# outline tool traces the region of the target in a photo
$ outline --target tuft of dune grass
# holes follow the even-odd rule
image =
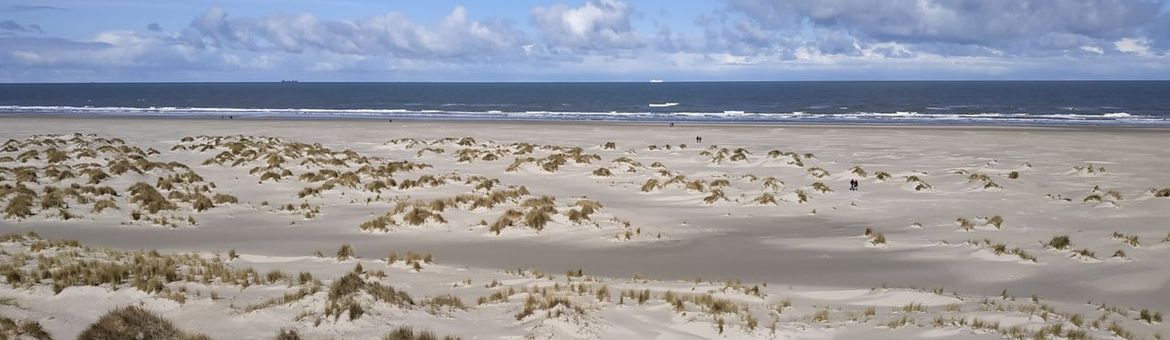
[[[211,339],[205,335],[194,333],[189,333],[178,328],[170,321],[151,311],[135,306],[126,306],[112,310],[87,327],[77,338],[82,339],[161,339],[194,340]]]
[[[987,224],[989,225],[993,225],[998,229],[1002,229],[1003,223],[1004,223],[1004,219],[999,215],[995,215],[987,220]]]
[[[103,199],[95,202],[92,208],[92,213],[99,214],[103,211],[107,209],[115,209],[115,210],[119,209],[113,200],[109,199]]]
[[[131,194],[130,201],[139,205],[139,207],[153,214],[163,210],[172,210],[176,208],[175,204],[169,201],[165,198],[152,186],[146,183],[138,182],[130,187],[128,190]]]
[[[802,190],[799,189],[795,191],[795,195],[796,194],[798,199],[798,203],[804,203],[808,202],[809,198],[807,194],[807,193]]]
[[[349,244],[343,244],[338,250],[336,254],[337,261],[345,261],[356,257],[356,253],[353,247]]]
[[[409,326],[403,326],[397,328],[382,338],[382,340],[439,340],[439,338],[430,331],[426,330],[417,331]],[[442,338],[444,340],[459,340],[459,337],[449,335]]]
[[[196,198],[193,201],[192,206],[195,211],[199,212],[210,209],[214,207],[214,205],[211,199],[201,194],[196,194]]]
[[[657,179],[652,178],[648,180],[641,186],[640,190],[643,192],[650,192],[659,188],[660,186],[659,182]]]
[[[854,166],[851,170],[852,173],[864,178],[868,176],[868,173],[860,166]]]
[[[1071,246],[1070,240],[1068,236],[1060,235],[1062,236],[1055,236],[1047,243],[1044,245],[1047,247],[1059,250],[1065,249]]]
[[[32,320],[24,320],[16,321],[4,316],[0,316],[0,338],[5,339],[22,339],[53,340],[52,335],[47,331],[43,327],[39,322]]]
[[[712,204],[718,201],[723,200],[727,200],[727,199],[723,191],[719,189],[711,189],[708,196],[704,197],[703,201],[708,204]]]
[[[34,197],[27,194],[20,194],[10,199],[5,207],[5,217],[11,219],[23,219],[33,215],[32,209]]]

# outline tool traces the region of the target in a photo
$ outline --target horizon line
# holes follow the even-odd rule
[[[100,81],[78,82],[0,82],[0,85],[67,85],[90,84],[286,84],[292,86],[299,84],[656,84],[679,83],[844,83],[848,82],[857,83],[900,83],[923,82],[985,82],[989,83],[998,82],[1111,82],[1170,82],[1169,79],[1007,79],[1003,80],[951,79],[923,80],[685,80],[671,81],[667,80],[657,81],[528,81],[376,81],[337,81],[331,80],[317,81],[283,80],[261,81]]]

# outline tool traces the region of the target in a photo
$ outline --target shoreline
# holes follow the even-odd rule
[[[793,122],[771,121],[752,122],[734,121],[721,122],[717,121],[639,121],[591,120],[505,119],[483,119],[401,118],[259,116],[240,116],[233,119],[226,119],[205,115],[191,116],[139,115],[111,115],[89,116],[68,114],[37,116],[22,114],[0,114],[0,120],[124,120],[128,121],[143,120],[203,121],[216,122],[222,121],[261,122],[363,122],[367,123],[393,121],[387,123],[424,123],[491,125],[616,126],[654,126],[663,127],[673,123],[677,127],[765,128],[858,129],[900,129],[1014,131],[1028,130],[1051,131],[1133,131],[1170,132],[1170,126],[1130,124],[989,124],[939,123],[924,124],[909,122],[904,123],[882,122],[847,123],[843,122]]]

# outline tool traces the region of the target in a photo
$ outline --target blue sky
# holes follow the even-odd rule
[[[294,79],[305,81],[644,81],[648,79],[689,80],[1151,79],[1170,79],[1170,0],[666,0],[377,1],[241,0],[237,1],[173,0],[0,0],[0,82],[255,81]]]

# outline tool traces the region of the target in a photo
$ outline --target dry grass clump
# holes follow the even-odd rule
[[[235,204],[239,202],[238,198],[232,195],[220,193],[216,193],[212,198],[215,204]]]
[[[762,185],[766,190],[779,191],[784,184],[785,183],[772,176],[767,176],[769,177],[764,177],[762,181]]]
[[[215,206],[211,199],[201,194],[196,194],[196,196],[192,203],[192,206],[195,211],[199,212],[210,209],[215,207]]]
[[[986,224],[995,226],[998,229],[1002,229],[1003,224],[1004,220],[1000,215],[996,215],[992,217],[987,219]]]
[[[811,188],[819,192],[824,193],[832,192],[833,190],[823,183],[818,181],[811,184]]]
[[[1085,248],[1074,251],[1074,255],[1079,256],[1090,259],[1096,259],[1095,252],[1092,251],[1086,248]]]
[[[1116,203],[1121,201],[1121,194],[1115,190],[1108,190],[1108,192],[1101,193],[1097,194],[1090,194],[1084,198],[1081,202],[1095,202],[1099,203],[1104,202],[1111,202]],[[1100,192],[1100,190],[1093,189],[1097,192]]]
[[[447,221],[442,215],[428,207],[418,206],[414,206],[414,207],[402,215],[403,222],[414,226],[425,224],[428,220],[440,224],[447,223]]]
[[[1002,243],[994,243],[989,239],[985,239],[981,241],[968,241],[969,244],[982,248],[990,249],[994,255],[1014,255],[1023,260],[1034,263],[1037,263],[1037,258],[1018,247],[1009,249],[1007,245]]]
[[[914,190],[917,191],[929,190],[933,188],[931,185],[924,181],[916,175],[913,175],[905,177],[907,183],[915,184]]]
[[[115,209],[115,210],[119,209],[113,200],[109,199],[103,199],[94,202],[91,212],[95,214],[101,214],[104,210],[109,209]]]
[[[184,340],[211,339],[205,335],[186,332],[178,328],[170,321],[153,312],[132,305],[114,309],[86,328],[77,338],[82,339],[173,339]]]
[[[688,190],[696,191],[700,192],[704,192],[706,187],[704,181],[699,179],[687,182],[686,181],[685,188]]]
[[[723,191],[719,189],[711,189],[708,196],[704,197],[703,201],[708,204],[713,204],[718,201],[723,200],[727,200],[727,198]]]
[[[460,298],[452,295],[447,294],[443,295],[433,296],[420,301],[420,305],[425,306],[431,314],[435,314],[445,310],[465,310],[467,307]]]
[[[875,246],[880,246],[886,244],[886,239],[882,233],[876,232],[872,232],[867,228],[867,236],[870,243]]]
[[[4,316],[0,316],[0,339],[30,339],[43,340],[53,340],[51,334],[47,332],[39,322],[32,320],[24,320],[16,321]]]
[[[607,142],[602,145],[602,148],[608,150],[615,150],[616,148],[616,143],[611,141],[609,142]]]
[[[1157,190],[1151,189],[1152,194],[1153,192],[1154,197],[1170,197],[1170,188],[1165,188]]]
[[[863,178],[868,176],[868,173],[860,166],[853,166],[855,167],[851,168],[851,173],[852,173],[859,176]]]
[[[915,312],[919,313],[923,313],[927,312],[927,307],[920,303],[912,302],[901,307],[901,311],[905,313],[911,313]]]
[[[346,261],[351,259],[356,258],[356,253],[353,247],[349,244],[344,244],[336,251],[336,257],[337,261]]]
[[[151,185],[146,183],[138,182],[130,187],[128,190],[131,194],[130,201],[139,205],[139,207],[153,214],[163,210],[172,210],[177,208],[175,204],[169,201]]]
[[[1106,172],[1106,169],[1102,166],[1098,167],[1094,167],[1092,164],[1084,166],[1074,166],[1073,169],[1076,172],[1083,172],[1089,174],[1097,174]]]
[[[532,315],[538,310],[544,310],[549,312],[548,315],[552,317],[559,317],[567,313],[572,313],[579,316],[585,314],[585,308],[566,296],[553,294],[546,290],[539,300],[534,292],[530,292],[525,302],[523,310],[514,315],[516,320],[520,321]]]
[[[380,216],[370,220],[364,222],[358,227],[364,231],[381,231],[385,232],[390,230],[389,226],[393,226],[397,224],[394,220],[392,216],[384,215],[385,216]]]
[[[767,153],[768,158],[778,158],[782,156],[790,157],[788,164],[793,165],[800,167],[804,167],[804,164],[801,155],[794,152],[785,152],[778,150],[772,150]]]
[[[969,183],[978,182],[983,183],[983,189],[1003,188],[996,183],[988,176],[983,174],[977,174],[973,173],[968,176]]]
[[[522,158],[518,157],[514,159],[513,163],[506,168],[505,172],[517,172],[524,164],[537,161],[535,157],[526,157]]]
[[[365,308],[360,301],[363,296],[367,296],[375,301],[385,302],[402,307],[412,306],[416,304],[406,292],[399,291],[392,287],[375,282],[369,282],[362,278],[361,274],[356,269],[335,280],[329,287],[324,315],[333,317],[335,321],[344,313],[348,313],[348,320],[353,321],[365,314]]]
[[[382,340],[438,340],[440,339],[429,330],[415,331],[409,326],[403,326],[396,329],[382,338]],[[461,338],[454,336],[448,335],[441,338],[444,340],[458,340]]]
[[[585,215],[586,217],[600,210],[603,206],[600,202],[593,200],[586,199],[582,199],[577,201],[578,202],[574,205],[580,208],[581,213]]]
[[[778,204],[774,195],[770,193],[764,193],[754,199],[753,198],[753,202],[761,205],[768,204]]]
[[[493,223],[490,225],[489,230],[497,235],[499,235],[503,229],[514,225],[517,220],[524,216],[523,212],[513,209],[508,209]]]
[[[627,165],[631,167],[643,167],[642,163],[641,163],[630,158],[626,156],[622,156],[611,161],[611,163],[622,163]]]
[[[302,340],[300,334],[294,329],[281,329],[273,339],[274,340]]]
[[[1020,175],[1019,171],[1012,171],[1006,176],[1010,179],[1019,179]]]
[[[813,177],[818,179],[821,178],[827,177],[831,174],[826,170],[818,167],[815,167],[807,169],[808,174]]]
[[[416,271],[421,271],[422,267],[421,264],[424,263],[430,264],[433,260],[431,253],[417,253],[409,250],[401,259],[398,254],[392,251],[386,259],[387,265],[392,265],[400,259],[403,260],[406,265],[411,267]]]
[[[747,156],[751,154],[750,152],[743,148],[737,148],[733,153],[729,159],[732,161],[745,161],[747,160]]]
[[[1152,324],[1154,323],[1158,323],[1162,322],[1163,318],[1161,312],[1156,311],[1152,312],[1146,309],[1142,309],[1139,313],[1139,320],[1146,321],[1144,322]]]
[[[1060,235],[1062,236],[1054,236],[1050,241],[1045,244],[1045,247],[1060,250],[1066,249],[1072,245],[1068,236]]]
[[[251,269],[232,269],[219,258],[207,259],[196,254],[163,255],[153,251],[124,252],[113,250],[98,252],[82,247],[75,241],[42,241],[34,235],[8,235],[2,239],[23,242],[30,250],[55,249],[59,254],[66,253],[82,254],[86,256],[41,256],[36,258],[36,266],[32,269],[22,269],[23,263],[10,262],[0,263],[0,276],[7,278],[9,284],[15,287],[31,287],[37,284],[51,284],[54,292],[60,292],[66,288],[76,286],[107,286],[116,289],[128,285],[146,293],[155,294],[181,302],[185,300],[185,295],[180,291],[172,291],[166,284],[179,281],[196,282],[207,284],[214,282],[245,287],[253,284],[268,283],[281,278],[265,277]],[[9,261],[19,260],[11,257]]]
[[[809,197],[805,191],[799,189],[795,191],[795,195],[796,194],[798,199],[798,203],[805,203],[809,201]]]
[[[973,230],[975,226],[974,223],[969,220],[961,217],[956,219],[956,223],[958,223],[960,228],[961,229],[965,231],[969,231]]]
[[[287,293],[281,296],[269,299],[263,302],[245,307],[243,311],[248,312],[263,309],[275,306],[288,304],[297,301],[299,301],[311,295],[318,293],[321,289],[320,283],[311,279],[306,280],[302,280],[302,284],[308,283],[306,286],[302,287],[295,291]],[[302,272],[302,275],[311,275],[306,272]]]
[[[1115,232],[1111,235],[1114,239],[1121,240],[1125,243],[1131,246],[1136,247],[1140,247],[1140,241],[1138,235],[1127,235],[1119,232]]]
[[[9,219],[23,219],[34,215],[32,211],[34,196],[26,194],[19,194],[9,199],[9,200],[5,207],[5,217]]]
[[[524,224],[529,227],[538,231],[542,230],[551,219],[550,212],[546,209],[537,208],[533,209],[530,209],[523,217]]]
[[[659,184],[659,180],[654,178],[650,178],[641,186],[640,190],[643,192],[650,192],[662,187],[663,186]]]
[[[592,171],[593,176],[606,177],[612,176],[612,172],[608,168],[602,167]]]

